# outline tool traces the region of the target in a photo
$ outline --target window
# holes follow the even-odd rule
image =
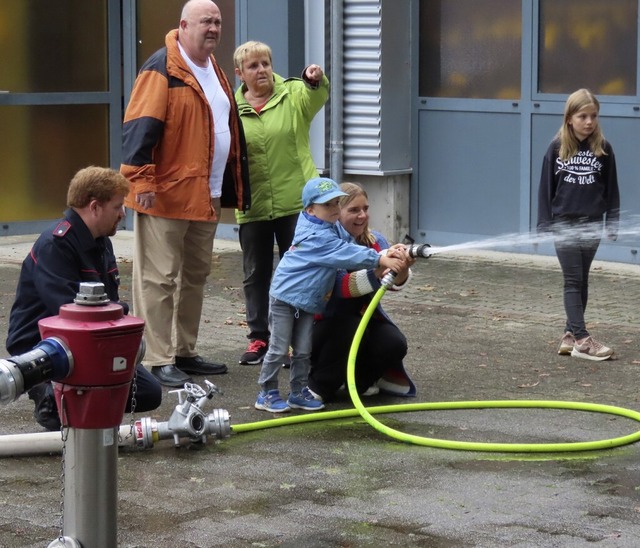
[[[507,99],[519,99],[521,94],[521,50],[522,28],[521,3],[510,0],[420,0],[420,59],[419,92],[421,96],[468,98]]]
[[[25,106],[0,106],[0,127],[4,128],[0,135],[0,148],[3,152],[3,160],[0,166],[0,175],[3,194],[12,198],[0,201],[0,218],[3,222],[22,221],[35,221],[60,217],[66,206],[66,197],[69,181],[77,170],[88,165],[108,165],[108,105],[29,105]]]
[[[0,166],[0,184],[4,192],[13,198],[0,202],[0,218],[3,222],[36,221],[59,217],[66,206],[66,193],[69,181],[77,169],[92,164],[109,166],[108,107],[104,98],[101,104],[89,99],[92,95],[109,93],[108,58],[108,3],[112,6],[112,0],[1,0],[0,5],[0,100],[0,148],[3,152],[3,160]]]
[[[543,93],[570,93],[577,89],[585,87],[599,95],[635,95],[637,75],[637,34],[638,4],[637,0],[547,0],[540,0],[539,63],[538,92]]]
[[[15,93],[98,91],[106,91],[108,86],[107,47],[107,15],[106,0],[2,0],[0,6],[0,91]]]

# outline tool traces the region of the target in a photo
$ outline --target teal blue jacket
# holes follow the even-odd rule
[[[336,272],[340,269],[348,270],[371,269],[379,266],[380,256],[376,250],[346,240],[350,237],[346,231],[341,231],[336,224],[326,222],[303,211],[299,215],[292,244],[277,265],[271,282],[270,296],[309,313],[317,314],[322,313],[331,296],[336,277]]]
[[[248,222],[271,220],[298,213],[302,210],[301,193],[304,185],[309,179],[319,176],[311,154],[309,142],[309,130],[314,117],[327,101],[329,94],[329,82],[325,75],[315,89],[300,78],[285,79],[274,73],[274,94],[258,114],[244,97],[245,85],[240,86],[235,94],[247,144],[251,197],[251,209],[244,211],[236,210],[236,219],[239,225]]]

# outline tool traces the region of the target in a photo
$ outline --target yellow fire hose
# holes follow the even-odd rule
[[[375,294],[362,319],[355,334],[348,358],[347,375],[347,388],[355,408],[343,410],[315,413],[235,425],[231,427],[232,432],[237,433],[301,423],[361,416],[367,423],[380,432],[390,437],[403,442],[430,447],[457,450],[516,453],[521,452],[544,453],[570,452],[608,449],[634,443],[640,439],[640,431],[624,436],[608,439],[583,442],[551,443],[502,443],[457,441],[424,437],[401,432],[380,422],[372,415],[405,412],[443,410],[515,408],[530,408],[586,411],[621,416],[640,422],[640,413],[633,410],[607,405],[577,402],[534,400],[502,400],[482,401],[436,402],[367,407],[363,405],[357,392],[355,380],[355,370],[357,353],[365,330],[379,302],[392,283],[393,276],[387,280],[383,279],[382,285]]]

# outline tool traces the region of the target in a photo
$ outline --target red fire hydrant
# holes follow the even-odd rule
[[[61,424],[68,428],[64,461],[64,498],[63,535],[48,546],[81,546],[97,548],[117,546],[117,439],[137,361],[141,356],[144,321],[132,316],[126,316],[121,305],[109,302],[102,283],[80,283],[80,290],[74,303],[61,306],[58,316],[43,319],[39,323],[41,338],[54,337],[64,343],[72,355],[73,367],[68,376],[53,383]]]
[[[63,426],[88,429],[118,427],[123,417],[144,329],[144,320],[131,316],[125,316],[122,305],[110,302],[104,293],[104,286],[99,283],[82,283],[75,303],[61,306],[58,316],[46,318],[39,322],[41,338],[55,337],[63,341],[71,351],[73,358],[73,371],[60,382],[53,382],[59,413]]]

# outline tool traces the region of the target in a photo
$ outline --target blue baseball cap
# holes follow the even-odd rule
[[[320,177],[309,180],[305,185],[302,192],[302,201],[305,208],[314,203],[323,204],[337,197],[345,196],[348,194],[342,191],[341,190],[337,182],[329,178]]]

